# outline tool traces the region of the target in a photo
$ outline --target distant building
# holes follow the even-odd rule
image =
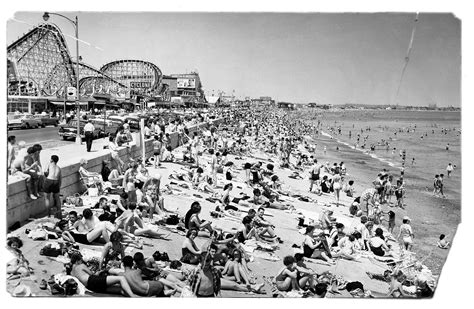
[[[311,108],[326,109],[330,109],[334,106],[331,104],[321,104],[313,103],[309,103],[308,102],[307,107]]]
[[[295,109],[295,105],[294,103],[280,102],[278,104],[278,108],[293,110]]]
[[[256,107],[275,106],[275,102],[272,98],[267,96],[264,96],[257,99],[251,99],[251,104]]]
[[[167,89],[164,89],[162,97],[162,101],[170,101],[171,97],[175,97],[178,96],[177,78],[167,75],[163,75],[162,82],[162,87]]]
[[[204,102],[205,98],[204,93],[202,89],[202,84],[198,72],[192,72],[188,74],[171,74],[171,77],[176,78],[177,88],[176,95],[182,97],[185,102]]]

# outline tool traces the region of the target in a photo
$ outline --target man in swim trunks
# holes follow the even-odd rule
[[[140,296],[144,296],[153,297],[151,296],[163,297],[165,296],[164,291],[164,287],[162,283],[158,281],[147,281],[142,279],[142,271],[139,269],[132,269],[134,262],[133,257],[127,255],[123,258],[122,263],[124,267],[125,272],[119,275],[124,276],[130,286],[131,290],[136,294]]]
[[[51,207],[53,205],[56,212],[56,216],[60,218],[61,216],[61,212],[60,191],[62,178],[61,175],[61,169],[56,165],[60,158],[56,155],[52,155],[51,158],[50,163],[44,173],[46,177],[43,185],[43,189],[46,194],[45,206],[48,210],[48,216],[52,215],[51,214]],[[52,195],[52,200],[50,199]]]
[[[80,252],[72,252],[70,258],[70,262],[72,266],[70,274],[75,277],[90,290],[97,293],[101,293],[124,294],[130,297],[135,297],[135,295],[132,291],[125,277],[121,276],[99,276],[94,274],[84,263]]]
[[[314,163],[309,173],[310,173],[310,185],[309,192],[311,192],[313,187],[313,184],[316,183],[316,187],[318,190],[319,192],[318,182],[320,178],[320,172],[321,166],[318,162],[316,158],[314,159]]]

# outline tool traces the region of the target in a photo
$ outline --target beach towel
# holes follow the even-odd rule
[[[281,259],[275,253],[271,252],[266,252],[258,250],[256,250],[253,252],[249,254],[254,257],[263,259],[268,260],[274,262],[280,261]]]
[[[102,254],[101,251],[98,251],[86,248],[82,248],[80,251],[83,257],[83,261],[86,262],[87,262],[94,259],[98,259],[100,260]]]

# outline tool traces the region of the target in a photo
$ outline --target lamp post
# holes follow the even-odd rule
[[[61,14],[56,13],[44,12],[43,17],[44,21],[48,21],[51,14],[52,15],[56,15],[62,17],[66,19],[73,24],[75,29],[76,49],[76,97],[77,95],[76,104],[76,115],[77,127],[76,140],[76,144],[81,144],[80,127],[80,107],[79,103],[80,99],[79,84],[79,50],[78,27],[78,18],[79,17],[75,16],[75,21]]]

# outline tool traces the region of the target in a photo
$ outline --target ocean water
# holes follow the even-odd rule
[[[355,186],[359,193],[369,187],[381,169],[386,168],[397,180],[402,164],[400,150],[406,150],[405,181],[407,194],[405,199],[406,209],[384,206],[385,210],[391,209],[396,212],[398,227],[403,216],[407,215],[413,219],[412,226],[417,237],[414,250],[418,256],[430,256],[426,263],[436,274],[440,273],[448,254],[434,250],[433,246],[441,233],[454,236],[461,218],[461,172],[462,168],[461,157],[461,112],[406,111],[388,110],[332,111],[326,112],[307,109],[297,112],[300,119],[312,120],[314,124],[321,123],[322,135],[316,137],[317,146],[316,156],[323,161],[339,162],[344,161],[348,169],[349,178],[355,180]],[[445,174],[444,185],[446,199],[432,196],[434,174]],[[371,144],[376,144],[383,139],[389,142],[389,150],[380,146],[373,152],[369,152]],[[457,166],[451,178],[447,178],[446,168],[449,162]],[[360,149],[364,137],[367,137],[366,149]],[[359,148],[355,149],[357,133],[360,134]],[[327,146],[327,156],[321,149]],[[445,148],[449,142],[449,152]],[[349,139],[349,131],[353,134]],[[416,159],[412,166],[412,158]],[[447,129],[446,133],[441,129]],[[392,153],[393,148],[397,149]]]
[[[427,179],[427,186],[431,186],[434,175],[444,173],[446,178],[446,168],[449,162],[456,166],[454,173],[458,175],[459,182],[462,167],[461,156],[461,112],[409,111],[385,110],[381,111],[349,111],[321,114],[322,130],[348,146],[355,148],[357,141],[357,134],[361,134],[358,149],[364,152],[369,152],[371,145],[387,141],[389,144],[388,151],[386,146],[376,146],[375,151],[370,151],[369,155],[373,158],[386,163],[395,169],[400,169],[402,165],[402,158],[400,153],[403,149],[406,153],[405,175],[414,178]],[[366,137],[366,149],[360,149]],[[445,149],[449,143],[449,150]],[[351,131],[351,138],[348,137]],[[411,163],[414,157],[414,164]]]

